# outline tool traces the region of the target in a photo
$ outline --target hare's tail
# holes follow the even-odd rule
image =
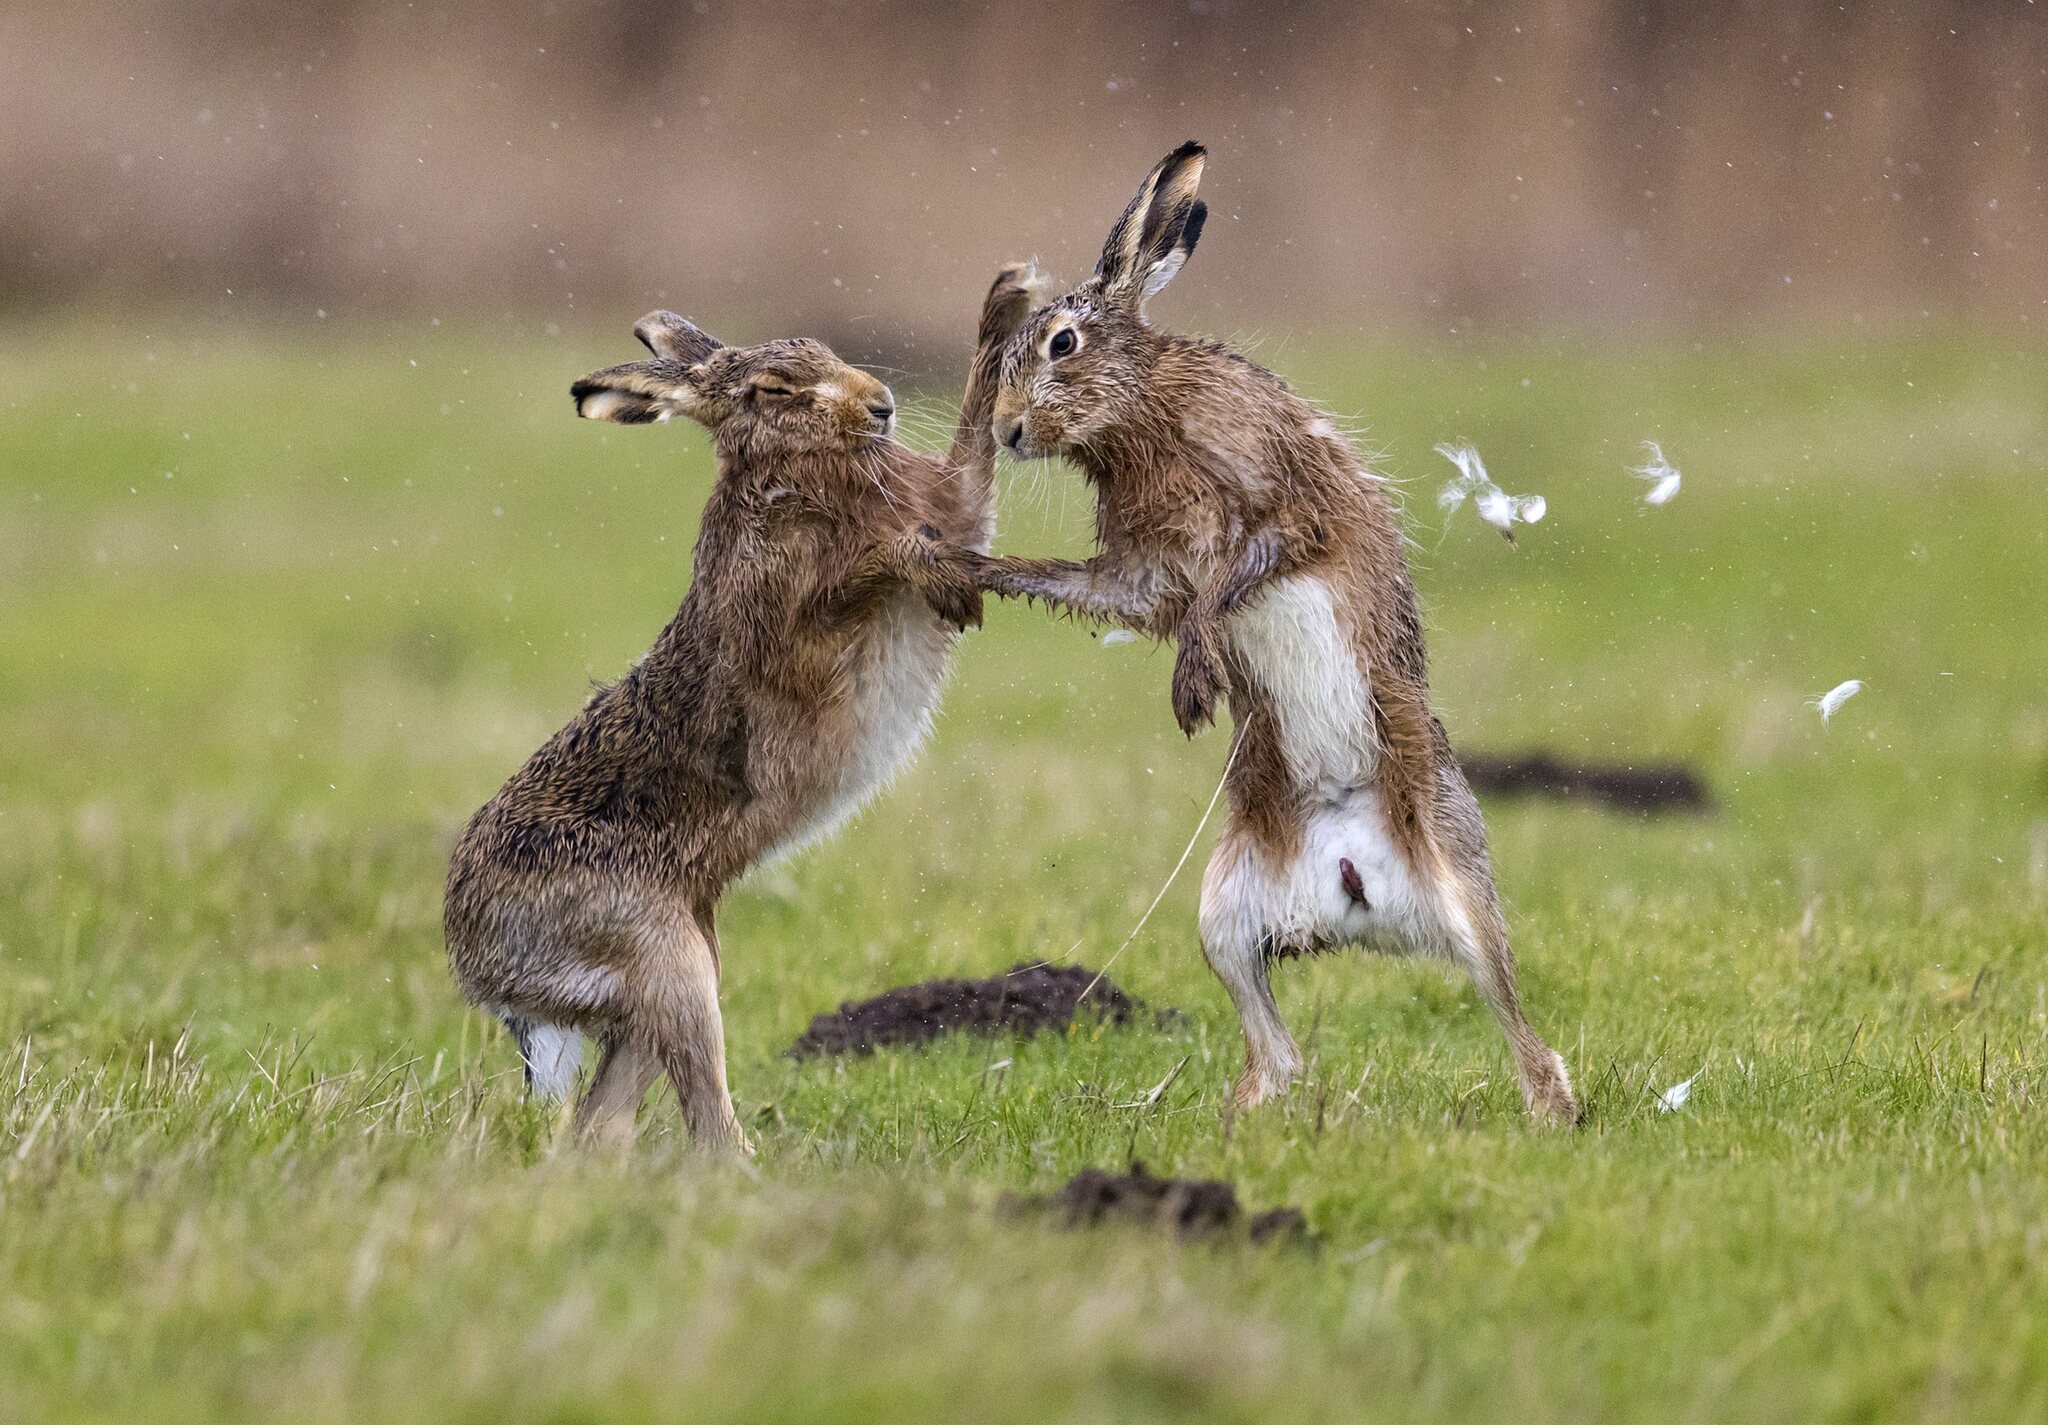
[[[525,1077],[529,1093],[546,1102],[559,1103],[568,1097],[575,1084],[584,1056],[584,1036],[566,1027],[507,1013],[505,1023],[518,1044],[524,1064]]]

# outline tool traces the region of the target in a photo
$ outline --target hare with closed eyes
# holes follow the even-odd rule
[[[653,313],[634,329],[654,358],[592,373],[572,387],[580,415],[636,425],[684,414],[712,431],[719,469],[696,544],[691,588],[650,652],[543,745],[469,823],[453,854],[445,906],[446,938],[454,972],[471,999],[500,1013],[517,1036],[534,1091],[560,1099],[574,1083],[584,1034],[602,1042],[602,1060],[575,1117],[580,1135],[631,1142],[636,1109],[656,1076],[667,1074],[698,1144],[748,1150],[727,1091],[715,915],[721,892],[763,858],[828,834],[909,759],[928,728],[955,642],[982,614],[973,561],[993,536],[991,403],[1000,347],[1029,309],[1027,268],[1011,267],[989,291],[956,437],[945,456],[917,453],[894,441],[894,401],[887,387],[807,339],[728,348],[673,313]]]
[[[1524,1017],[1480,811],[1429,703],[1422,620],[1403,550],[1400,516],[1381,483],[1327,418],[1275,374],[1217,343],[1157,331],[1145,320],[1144,305],[1180,271],[1200,237],[1207,208],[1195,197],[1206,151],[1190,142],[1156,165],[1110,233],[1094,277],[1034,313],[1005,347],[995,411],[996,437],[1020,456],[1065,456],[1095,488],[1099,553],[1085,562],[1000,558],[981,570],[983,588],[1178,642],[1171,703],[1190,736],[1227,700],[1235,724],[1226,772],[1230,814],[1203,882],[1198,929],[1206,958],[1234,1001],[1248,1046],[1235,1101],[1247,1108],[1285,1091],[1302,1066],[1268,983],[1276,960],[1352,945],[1448,958],[1467,970],[1507,1035],[1530,1112],[1567,1123],[1577,1113],[1564,1064]]]

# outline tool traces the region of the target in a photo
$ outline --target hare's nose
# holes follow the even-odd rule
[[[998,421],[996,434],[1003,445],[1013,450],[1018,448],[1022,438],[1024,422],[1022,416],[1002,419]]]
[[[877,423],[886,425],[894,416],[894,407],[890,403],[868,403],[867,411]]]

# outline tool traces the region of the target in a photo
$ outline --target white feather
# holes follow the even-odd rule
[[[1469,495],[1475,500],[1475,509],[1479,516],[1512,543],[1514,539],[1513,526],[1517,520],[1531,524],[1541,521],[1547,513],[1547,501],[1540,495],[1512,496],[1501,490],[1490,478],[1476,449],[1469,444],[1440,444],[1434,449],[1457,467],[1459,474],[1444,487],[1438,498],[1438,505],[1447,512],[1457,510]]]
[[[1658,1095],[1657,1102],[1661,1112],[1669,1113],[1678,1111],[1688,1102],[1692,1088],[1699,1075],[1695,1074],[1687,1079],[1671,1086]]]
[[[1864,687],[1862,680],[1852,679],[1841,683],[1819,697],[1809,701],[1808,705],[1817,709],[1825,725],[1846,701],[1858,694]]]
[[[1663,506],[1679,493],[1682,481],[1680,470],[1668,462],[1656,441],[1643,442],[1647,457],[1645,463],[1631,472],[1639,478],[1651,483],[1651,487],[1643,496],[1644,503],[1654,506]]]
[[[1496,486],[1489,485],[1478,494],[1475,504],[1476,511],[1483,520],[1506,535],[1511,534],[1517,510],[1515,502]]]
[[[1107,647],[1132,643],[1138,641],[1138,636],[1135,632],[1125,629],[1116,629],[1103,634],[1100,640],[1102,646]]]

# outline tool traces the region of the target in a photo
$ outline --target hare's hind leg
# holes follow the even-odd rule
[[[1567,1124],[1577,1121],[1577,1108],[1565,1063],[1530,1024],[1522,1011],[1505,921],[1492,878],[1479,807],[1461,777],[1453,771],[1446,781],[1448,823],[1435,838],[1439,864],[1423,878],[1432,885],[1439,917],[1451,956],[1466,969],[1506,1035],[1515,1059],[1522,1093],[1532,1117]]]
[[[1227,828],[1204,874],[1198,928],[1204,957],[1228,992],[1239,1015],[1246,1042],[1246,1064],[1234,1087],[1236,1107],[1245,1110],[1285,1093],[1302,1070],[1302,1058],[1281,1017],[1269,984],[1268,965],[1275,894],[1250,844]]]
[[[1530,1024],[1522,1011],[1516,984],[1513,959],[1498,908],[1488,908],[1476,913],[1454,903],[1448,912],[1453,955],[1463,964],[1505,1033],[1516,1062],[1522,1094],[1532,1117],[1567,1124],[1577,1121],[1577,1108],[1565,1063]],[[1472,899],[1447,886],[1445,898]]]
[[[662,1071],[662,1060],[630,1033],[616,1030],[605,1037],[603,1054],[596,1075],[578,1106],[575,1117],[575,1131],[579,1140],[614,1148],[629,1148],[636,1137],[636,1114],[648,1089]]]
[[[635,1033],[653,1053],[675,1089],[688,1127],[698,1147],[753,1153],[735,1114],[727,1087],[722,1019],[718,998],[719,966],[715,942],[699,922],[682,917],[648,933],[636,979]]]

